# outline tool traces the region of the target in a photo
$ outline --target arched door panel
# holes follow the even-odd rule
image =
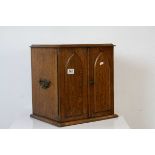
[[[89,94],[90,102],[90,106],[91,108],[90,115],[95,116],[101,116],[109,114],[112,114],[113,110],[113,96],[113,85],[113,64],[112,54],[110,54],[110,49],[103,48],[105,49],[99,48],[90,48],[89,53],[89,80],[94,82],[93,83],[92,85],[90,82],[90,96]]]
[[[87,59],[87,48],[62,48],[60,52],[60,66],[61,64],[60,71],[61,77],[60,82],[61,94],[60,92],[61,98],[60,100],[61,104],[61,111],[63,120],[75,120],[81,118],[87,118],[88,114],[88,110],[87,105],[88,107],[87,98],[87,91],[88,93],[87,86],[87,76],[88,78],[87,69],[88,62]]]

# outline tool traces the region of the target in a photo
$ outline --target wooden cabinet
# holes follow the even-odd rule
[[[32,45],[31,48],[32,74],[32,97],[33,113],[31,117],[53,124],[59,126],[63,126],[94,121],[111,118],[117,117],[119,115],[114,114],[114,81],[113,77],[114,72],[113,57],[113,52],[114,44],[73,44],[71,45]]]

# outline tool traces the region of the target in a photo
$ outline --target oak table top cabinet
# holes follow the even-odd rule
[[[33,112],[30,116],[39,120],[53,124],[57,126],[64,126],[95,121],[117,117],[119,116],[114,113],[114,61],[113,56],[114,44],[64,44],[62,45],[32,45],[31,48],[32,82],[32,104]]]

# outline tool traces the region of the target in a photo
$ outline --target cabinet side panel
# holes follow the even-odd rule
[[[58,98],[57,91],[58,93],[57,82],[57,48],[32,48],[31,51],[32,79],[32,98],[33,110],[33,114],[51,119],[53,119],[57,120],[58,118]],[[43,87],[43,83],[40,83],[40,81],[45,81],[43,80],[47,80],[51,82],[49,88],[45,88]]]

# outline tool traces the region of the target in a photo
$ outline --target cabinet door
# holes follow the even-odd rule
[[[60,110],[61,120],[63,121],[67,121],[80,119],[89,117],[88,116],[88,106],[87,102],[88,82],[88,65],[87,48],[60,48],[58,56],[58,60],[59,64],[58,68],[59,68],[58,72],[59,76],[59,100]]]
[[[114,110],[113,103],[113,59],[113,47],[101,47],[99,48],[89,48],[89,94],[90,112],[90,116],[94,117],[108,115],[113,114],[113,108]]]

